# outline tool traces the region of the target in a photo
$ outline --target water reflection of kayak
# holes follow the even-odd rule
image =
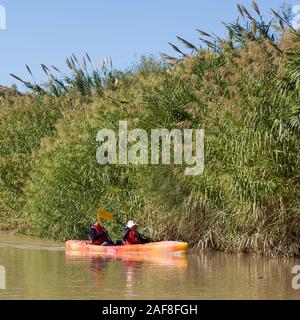
[[[101,255],[105,254],[109,254],[118,255],[124,253],[163,253],[182,252],[186,252],[188,248],[188,244],[184,242],[171,241],[155,242],[143,244],[128,245],[108,246],[101,246],[90,244],[92,243],[88,241],[70,240],[66,242],[66,252],[80,252],[97,254]]]
[[[87,261],[84,259],[91,259],[94,261],[99,261],[99,257],[103,262],[103,259],[116,260],[120,260],[126,263],[133,263],[144,262],[153,263],[157,265],[168,267],[185,268],[187,267],[187,255],[182,252],[172,252],[168,254],[160,253],[147,253],[141,252],[137,253],[131,252],[120,252],[116,254],[112,252],[102,252],[101,254],[93,252],[83,251],[74,251],[66,250],[66,256],[67,262],[71,263],[78,262],[82,262]]]

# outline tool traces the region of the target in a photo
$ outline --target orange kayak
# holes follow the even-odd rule
[[[99,254],[105,254],[110,253],[108,254],[131,253],[159,253],[186,252],[188,248],[188,244],[186,242],[168,241],[147,243],[147,244],[126,245],[110,246],[102,246],[90,244],[92,243],[88,241],[72,240],[66,241],[66,251],[76,251],[94,254],[98,253]]]

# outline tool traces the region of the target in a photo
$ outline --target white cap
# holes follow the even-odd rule
[[[138,224],[131,220],[129,221],[128,221],[126,226],[131,229],[132,228],[136,226],[136,227],[140,226]]]

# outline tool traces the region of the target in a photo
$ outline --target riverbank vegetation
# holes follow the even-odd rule
[[[10,96],[0,99],[0,221],[2,229],[14,229],[24,233],[55,239],[86,238],[88,226],[96,217],[97,208],[102,207],[113,213],[121,221],[131,218],[138,221],[153,238],[163,240],[170,239],[188,241],[192,247],[285,256],[292,256],[298,253],[300,245],[300,202],[298,194],[300,183],[299,150],[300,110],[300,34],[292,28],[290,8],[274,12],[270,20],[266,21],[255,2],[250,10],[238,5],[240,17],[236,22],[226,24],[227,36],[220,38],[198,29],[201,40],[201,47],[178,36],[181,45],[171,43],[176,57],[162,54],[162,62],[147,57],[129,71],[121,72],[113,69],[110,61],[105,60],[100,68],[95,67],[87,54],[81,62],[75,55],[66,60],[71,75],[65,76],[55,67],[42,66],[49,79],[45,86],[15,77],[32,90],[31,94],[16,97]],[[205,170],[203,175],[190,177],[184,175],[184,166],[131,166],[111,165],[101,166],[96,162],[97,132],[103,128],[111,128],[117,131],[119,120],[128,120],[130,128],[143,128],[148,131],[154,128],[205,128]],[[120,227],[106,224],[115,239],[120,233]]]

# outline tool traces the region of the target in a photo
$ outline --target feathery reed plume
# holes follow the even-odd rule
[[[215,49],[216,47],[216,45],[210,41],[207,40],[202,38],[199,38],[202,42],[206,44],[209,48],[211,48]]]
[[[277,12],[275,10],[271,9],[271,11],[275,17],[277,17],[279,20],[280,21],[284,22],[292,31],[296,32],[296,31],[290,23],[289,21],[288,21]]]
[[[11,73],[10,72],[10,76],[11,76],[22,83],[29,89],[34,91],[39,94],[45,94],[46,92],[42,87],[37,84],[33,84],[27,81],[25,81],[19,77]]]
[[[86,56],[90,64],[91,63],[92,63],[90,56],[89,57],[88,53],[86,53]]]
[[[66,62],[66,63],[69,69],[73,71],[73,68],[71,63],[69,59],[67,57]]]
[[[26,68],[30,75],[36,87],[37,86],[38,86],[36,82],[35,78],[29,66],[26,64]]]
[[[78,62],[78,61],[74,53],[73,52],[72,56],[76,62],[77,64]]]
[[[161,58],[167,63],[167,64],[172,65],[179,63],[180,60],[181,62],[181,59],[176,58],[172,56],[170,56],[164,53],[160,53]]]
[[[242,5],[242,7],[241,5],[242,10],[248,18],[248,20],[249,18],[252,22],[254,19],[250,14],[246,8]]]
[[[45,65],[41,64],[41,66],[44,72],[48,77],[49,75],[49,73]]]
[[[87,67],[87,63],[85,57],[83,57],[83,58],[82,61],[83,59],[82,65],[83,63],[83,67],[86,71]]]
[[[30,75],[33,77],[33,76],[32,72],[30,68],[26,63],[26,68]]]
[[[10,76],[12,76],[12,77],[26,85],[29,83],[25,81],[19,77],[11,73],[10,72]]]
[[[50,66],[56,71],[60,73],[62,72],[58,69],[58,68],[53,65]]]
[[[209,37],[213,37],[211,35],[206,32],[203,31],[199,29],[197,29],[195,30],[201,34],[201,35]]]
[[[168,42],[171,47],[177,52],[183,55],[184,56],[186,56],[186,54],[181,51],[178,47],[170,42]]]
[[[271,11],[273,14],[273,15],[282,20],[285,20],[273,9],[271,9]]]
[[[197,53],[198,49],[197,47],[186,40],[178,36],[177,35],[177,39],[183,43],[187,48],[194,50],[195,50]]]
[[[260,10],[258,4],[254,1],[253,0],[252,6],[253,8],[260,17],[261,15]]]
[[[76,65],[74,61],[73,57],[70,57],[70,60],[73,70],[76,70]]]
[[[170,56],[164,53],[160,53],[160,55],[163,59],[170,60],[178,60],[176,57]]]
[[[41,65],[43,69],[46,73],[51,71],[49,69],[45,64],[41,64]]]
[[[244,14],[242,9],[240,5],[241,4],[237,4],[237,8],[239,12],[242,16],[244,19]]]

